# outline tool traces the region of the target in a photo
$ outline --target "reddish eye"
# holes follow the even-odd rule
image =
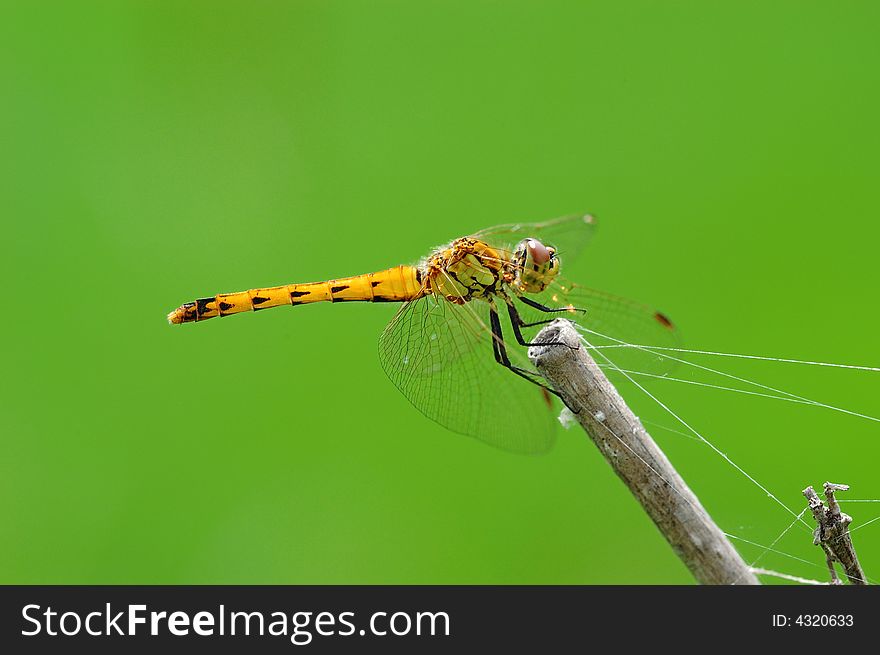
[[[540,265],[544,264],[550,260],[551,254],[549,250],[543,244],[536,240],[532,239],[527,242],[527,247],[530,255],[535,264]]]

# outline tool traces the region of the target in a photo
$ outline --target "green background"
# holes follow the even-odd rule
[[[164,315],[183,301],[219,292],[344,276],[414,261],[437,243],[487,226],[587,210],[600,217],[600,229],[587,254],[565,272],[582,283],[657,305],[675,319],[690,347],[875,365],[879,363],[877,284],[880,14],[874,2],[467,2],[3,2],[0,16],[4,311],[0,480],[0,581],[7,583],[691,583],[691,577],[582,432],[560,430],[557,448],[544,458],[509,455],[447,431],[420,415],[384,376],[376,356],[376,339],[395,307],[363,304],[318,305],[172,328]],[[880,499],[878,423],[808,406],[648,379],[645,385],[797,513],[804,507],[801,489],[828,480],[852,484],[849,498]],[[793,517],[707,447],[660,427],[654,435],[725,531],[768,546]],[[696,361],[832,404],[878,415],[878,373],[693,357]],[[773,547],[807,561],[766,553],[759,565],[813,578],[828,576],[807,529],[796,525]],[[868,575],[880,578],[879,521],[853,536]],[[676,423],[636,390],[620,387],[641,417],[674,428]],[[880,504],[850,504],[857,525],[880,514]],[[751,562],[762,550],[740,541],[741,552]]]

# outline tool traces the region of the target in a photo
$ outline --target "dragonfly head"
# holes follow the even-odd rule
[[[559,259],[556,254],[556,250],[551,246],[546,246],[536,239],[529,238],[521,241],[515,250],[513,260],[516,267],[514,281],[514,285],[524,292],[529,293],[537,293],[543,291],[554,279],[559,271]]]

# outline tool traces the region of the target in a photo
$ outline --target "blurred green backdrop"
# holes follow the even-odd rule
[[[4,316],[3,334],[0,581],[7,583],[690,583],[690,576],[582,433],[562,431],[553,453],[540,459],[508,455],[446,431],[418,414],[385,378],[376,357],[376,338],[395,308],[385,305],[320,305],[171,328],[164,315],[183,301],[218,292],[343,276],[413,261],[439,242],[493,224],[589,210],[601,218],[600,234],[569,276],[595,287],[654,303],[675,319],[691,347],[878,365],[877,273],[880,71],[876,2],[466,2],[4,2],[0,19]],[[800,490],[828,479],[853,485],[849,498],[880,499],[878,423],[814,407],[649,379],[647,386],[797,513],[804,505]],[[655,436],[725,531],[770,546],[793,517],[704,445],[658,427]],[[824,402],[878,415],[878,374],[703,358],[701,362]],[[824,564],[805,527],[797,525],[773,547],[797,559],[738,542],[747,560],[789,573],[825,579]],[[853,536],[868,575],[880,579],[879,521]],[[677,423],[639,393],[623,389],[641,416],[674,429]],[[851,504],[857,526],[880,513],[878,504]]]

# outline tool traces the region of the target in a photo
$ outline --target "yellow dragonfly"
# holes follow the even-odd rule
[[[414,265],[400,265],[386,270],[320,282],[293,284],[218,295],[185,303],[167,315],[172,324],[198,322],[248,311],[319,302],[393,302],[402,304],[379,338],[379,356],[385,372],[412,404],[430,418],[448,428],[509,451],[533,454],[549,451],[555,438],[555,422],[552,397],[558,395],[527,360],[528,335],[560,314],[589,330],[591,345],[639,344],[668,347],[677,345],[676,329],[666,316],[650,307],[571,283],[560,275],[561,262],[577,255],[590,240],[597,222],[590,214],[578,214],[536,223],[506,224],[475,233],[438,248]],[[620,369],[661,371],[667,360],[640,349],[612,348],[608,356]]]

